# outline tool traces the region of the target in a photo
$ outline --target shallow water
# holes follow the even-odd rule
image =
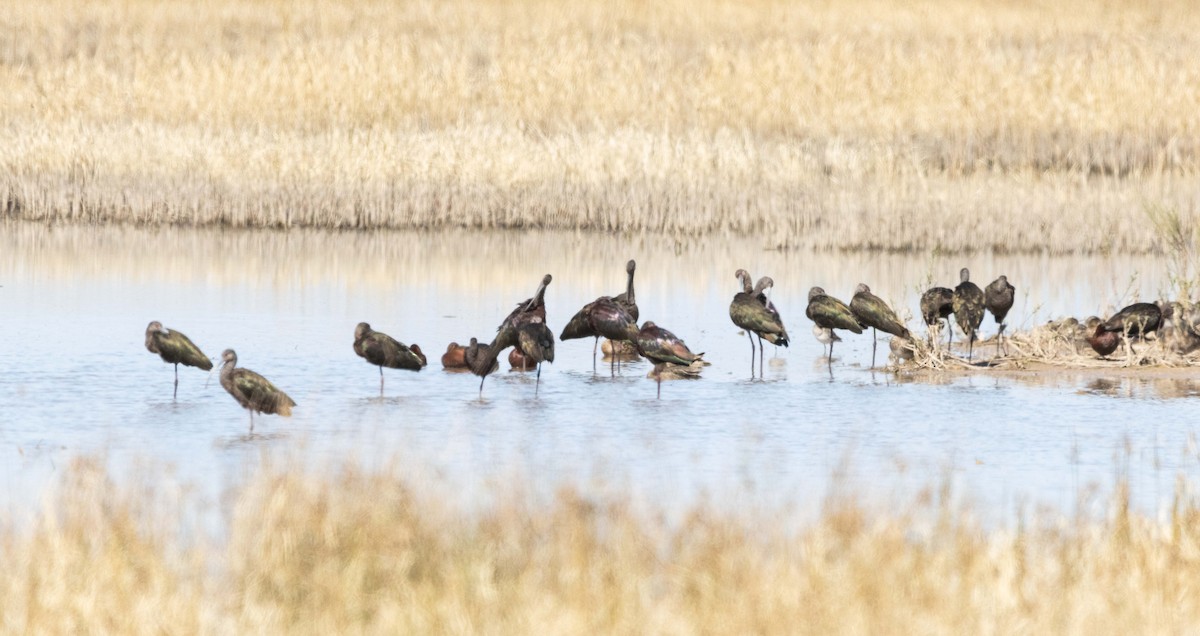
[[[844,484],[888,503],[947,478],[986,515],[1003,518],[1030,504],[1072,511],[1082,492],[1127,476],[1140,507],[1155,508],[1171,497],[1177,474],[1196,475],[1194,381],[1083,377],[1070,374],[1018,379],[981,375],[915,382],[870,367],[871,337],[849,335],[835,348],[832,377],[804,314],[808,287],[818,285],[846,301],[859,281],[916,316],[919,292],[932,282],[953,287],[964,264],[981,285],[1004,272],[1019,290],[1009,322],[1017,330],[1060,315],[1103,314],[1134,299],[1156,297],[1166,286],[1166,263],[1150,257],[953,256],[768,252],[757,239],[714,237],[681,244],[666,238],[537,233],[338,233],[65,227],[0,224],[0,453],[5,455],[0,498],[10,511],[21,510],[74,455],[103,452],[115,468],[159,464],[215,497],[270,452],[284,450],[320,460],[355,455],[371,461],[401,461],[460,487],[464,499],[479,495],[481,485],[515,478],[547,490],[563,480],[616,485],[650,501],[687,502],[705,494],[737,506],[754,501],[813,509]],[[557,332],[580,306],[599,295],[622,291],[626,259],[638,259],[637,296],[642,316],[672,330],[713,363],[700,380],[665,383],[659,400],[645,362],[631,363],[614,379],[603,362],[593,373],[590,340],[558,342],[556,363],[545,366],[536,398],[533,374],[502,371],[488,379],[481,400],[476,377],[443,371],[437,361],[447,342],[489,337],[515,303],[530,296],[544,272],[555,276],[547,295],[549,325]],[[172,400],[172,369],[143,348],[144,328],[151,319],[185,332],[211,356],[235,347],[242,365],[265,375],[299,402],[293,418],[259,417],[250,436],[247,415],[205,372],[181,367],[178,400]],[[768,352],[766,379],[751,381],[748,343],[727,318],[739,266],[777,281],[772,296],[792,334],[792,347]],[[361,319],[407,343],[421,343],[431,362],[421,373],[388,370],[382,398],[377,370],[352,354],[352,330]],[[886,360],[887,341],[880,339],[880,364]]]

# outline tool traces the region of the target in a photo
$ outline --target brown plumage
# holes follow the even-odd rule
[[[881,330],[892,335],[908,339],[909,331],[899,319],[893,310],[880,298],[872,293],[867,285],[860,283],[856,288],[855,293],[849,305],[850,311],[858,322],[865,327],[871,327],[873,331],[872,369],[874,367],[877,343],[876,331]]]
[[[969,360],[973,359],[973,343],[977,337],[977,331],[982,322],[985,311],[985,300],[983,291],[976,285],[969,280],[969,268],[962,268],[960,272],[960,284],[955,288],[953,304],[955,319],[960,328],[968,339],[969,349]]]
[[[593,358],[593,370],[596,366],[596,350],[600,336],[610,337],[596,324],[596,319],[592,315],[597,309],[597,304],[603,301],[616,304],[627,316],[627,321],[632,323],[636,332],[636,322],[639,315],[634,288],[634,275],[637,263],[632,259],[626,264],[627,284],[626,291],[613,297],[603,296],[585,305],[567,323],[559,337],[562,341],[590,337],[594,337]],[[623,334],[616,341],[630,341]],[[616,327],[611,328],[621,334],[625,331]],[[611,313],[610,309],[605,307],[600,310]],[[600,320],[606,320],[608,316],[602,316]]]
[[[208,371],[213,368],[212,361],[185,335],[181,332],[167,329],[158,321],[153,321],[148,324],[145,334],[145,345],[148,351],[159,355],[163,361],[174,365],[175,373],[173,398],[177,397],[178,377],[178,364],[195,367]]]
[[[465,358],[467,347],[460,345],[456,342],[451,342],[447,348],[441,359],[442,366],[446,369],[467,369],[467,364]]]
[[[863,330],[862,326],[855,317],[848,306],[838,299],[827,295],[822,287],[812,287],[808,295],[808,305],[806,309],[806,315],[819,327],[832,330],[837,329],[848,330],[860,335]],[[832,352],[833,342],[840,338],[831,338],[829,344],[829,366],[831,374]]]
[[[521,346],[523,337],[525,342],[538,344],[538,352],[523,348],[523,354],[536,360],[553,361],[553,334],[545,327],[546,313],[544,302],[545,291],[552,280],[551,274],[545,274],[533,298],[521,302],[502,322],[492,343],[484,350],[480,351],[474,356],[474,360],[468,357],[468,363],[473,373],[481,377],[480,392],[481,394],[485,377],[498,368],[498,357],[500,352],[509,347]],[[529,330],[529,325],[540,324],[544,329]],[[540,389],[540,363],[539,361],[537,385]],[[525,327],[525,334],[521,333]]]
[[[263,376],[251,370],[237,367],[237,356],[234,350],[228,349],[222,353],[223,365],[220,372],[220,382],[224,389],[244,408],[250,412],[250,430],[253,431],[254,423],[253,413],[276,414],[288,418],[296,404],[287,394],[277,388]]]
[[[998,355],[1006,326],[1004,320],[1014,303],[1015,287],[1009,283],[1006,275],[1001,275],[984,289],[985,303],[985,308],[994,316],[995,322],[999,325],[997,337],[997,353]]]
[[[750,342],[752,354],[751,369],[753,379],[755,348],[754,337],[758,336],[759,376],[763,375],[763,347],[762,343],[764,339],[777,346],[788,346],[789,338],[778,311],[766,296],[765,290],[773,287],[773,279],[763,276],[754,288],[750,288],[750,275],[746,270],[740,269],[735,272],[735,277],[742,283],[742,291],[735,294],[729,307],[729,314],[733,323],[744,330]]]
[[[476,338],[472,337],[468,345],[464,350],[464,360],[468,369],[473,372],[477,366],[481,368],[490,361],[490,368],[486,368],[485,373],[475,373],[484,377],[500,369],[497,358],[493,357],[488,362],[487,357],[487,347],[480,344]]]
[[[367,322],[360,322],[356,327],[354,336],[353,349],[356,354],[379,368],[380,380],[380,392],[382,396],[384,385],[383,367],[416,371],[420,371],[428,362],[418,345],[407,346],[384,333],[373,330]]]
[[[640,354],[652,361],[657,365],[663,365],[655,371],[658,382],[658,396],[661,397],[661,389],[662,371],[669,365],[691,366],[692,364],[702,360],[703,353],[696,354],[690,351],[686,344],[671,332],[657,326],[653,321],[647,321],[640,329],[636,340]]]
[[[948,319],[953,313],[953,302],[954,294],[953,290],[943,287],[933,287],[922,294],[920,301],[920,307],[924,321],[928,327],[937,326],[940,330],[942,319]],[[934,343],[932,331],[929,331],[930,344]],[[948,329],[948,338],[952,338],[952,329]]]
[[[1118,333],[1114,331],[1106,331],[1102,324],[1097,324],[1094,331],[1086,337],[1087,342],[1097,354],[1103,358],[1113,353],[1119,345],[1120,339]]]

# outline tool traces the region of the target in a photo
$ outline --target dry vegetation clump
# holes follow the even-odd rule
[[[1125,3],[953,0],[816,2],[549,2],[541,0],[394,3],[381,0],[281,2],[107,0],[19,2],[0,16],[0,108],[6,139],[0,147],[0,215],[24,219],[230,226],[573,228],[695,235],[717,231],[761,234],[767,244],[826,248],[1150,251],[1163,247],[1142,210],[1171,209],[1194,226],[1200,172],[1200,13],[1186,0]]]
[[[421,480],[349,466],[330,472],[281,467],[266,468],[232,493],[232,506],[219,540],[208,541],[185,521],[192,502],[158,478],[139,488],[116,485],[95,461],[72,466],[59,492],[30,523],[7,526],[0,535],[0,629],[8,633],[639,633],[921,633],[925,634],[1000,633],[1122,634],[1188,632],[1200,626],[1200,508],[1181,482],[1172,512],[1159,519],[1130,510],[1127,491],[1117,490],[1105,516],[1062,518],[1045,513],[1012,529],[984,529],[942,491],[921,495],[907,512],[875,513],[846,496],[828,501],[816,520],[801,523],[782,513],[731,510],[729,506],[702,502],[678,519],[619,495],[591,495],[570,487],[540,505],[498,488],[490,506],[462,511]]]

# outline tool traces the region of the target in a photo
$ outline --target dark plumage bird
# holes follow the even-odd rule
[[[477,375],[484,377],[498,370],[499,366],[498,361],[494,355],[490,360],[486,359],[487,351],[487,347],[480,344],[476,338],[472,337],[468,345],[464,350],[464,360],[467,368]],[[475,371],[477,366],[485,371],[481,373]],[[482,389],[482,379],[481,381],[481,391]],[[488,365],[485,369],[484,365]]]
[[[773,287],[773,280],[769,277],[762,277],[753,289],[750,286],[750,275],[743,269],[739,269],[734,275],[741,281],[743,290],[735,294],[729,308],[729,314],[733,323],[745,331],[750,342],[752,354],[751,368],[753,377],[755,347],[754,336],[758,335],[759,375],[763,376],[763,347],[762,343],[764,339],[777,346],[788,346],[789,340],[779,313],[763,292],[768,288]]]
[[[1113,353],[1119,345],[1120,339],[1118,333],[1111,331],[1105,331],[1102,324],[1098,323],[1090,334],[1086,336],[1086,341],[1099,356],[1103,358]]]
[[[856,320],[865,327],[871,327],[873,331],[872,369],[874,367],[877,344],[876,331],[881,330],[894,336],[909,338],[909,331],[899,319],[893,310],[880,298],[872,293],[867,285],[860,283],[856,288],[855,293],[849,305],[850,310]]]
[[[264,377],[250,370],[237,367],[237,356],[234,350],[228,349],[222,353],[223,365],[220,372],[220,383],[235,400],[250,412],[250,430],[253,431],[254,423],[253,413],[276,414],[288,418],[296,404],[287,394],[277,388]]]
[[[928,327],[932,327],[936,325],[941,329],[941,321],[948,318],[952,315],[954,294],[953,290],[943,287],[932,287],[921,296],[920,305],[923,319]],[[934,341],[932,333],[929,334],[931,346]],[[952,337],[952,329],[948,329],[949,337]]]
[[[654,373],[658,386],[658,397],[661,397],[661,383],[664,371],[668,370],[668,365],[677,365],[689,367],[698,362],[702,362],[703,353],[696,354],[690,351],[684,342],[668,330],[658,327],[653,321],[647,321],[642,326],[637,335],[636,341],[640,354],[655,363]]]
[[[587,304],[570,319],[558,338],[562,341],[579,338],[594,337],[593,360],[593,367],[595,371],[596,359],[596,350],[599,338],[603,336],[612,339],[607,334],[602,332],[596,325],[592,315],[601,300],[616,304],[628,317],[633,324],[636,333],[636,322],[639,315],[634,288],[634,275],[636,268],[636,262],[631,259],[627,264],[626,269],[628,277],[626,291],[613,297],[603,296]],[[621,337],[618,341],[629,341],[629,338]],[[606,307],[602,311],[608,312],[610,308]]]
[[[553,342],[553,335],[545,325],[546,313],[544,302],[545,290],[552,280],[551,274],[546,274],[533,297],[522,302],[506,317],[497,330],[497,334],[488,348],[474,356],[474,361],[467,359],[473,373],[481,377],[480,393],[487,375],[498,369],[498,357],[500,352],[512,346],[520,346],[524,355],[537,363],[538,373],[537,385],[540,389],[540,370],[541,362],[553,362],[554,353]],[[529,327],[540,323],[541,328]]]
[[[960,272],[961,283],[954,290],[953,309],[956,322],[967,338],[969,346],[969,360],[973,359],[973,343],[977,337],[977,331],[982,322],[985,311],[985,297],[983,291],[976,285],[969,280],[970,276],[968,268],[962,268]]]
[[[985,301],[985,307],[993,316],[998,327],[997,342],[997,353],[999,353],[1001,341],[1006,327],[1004,321],[1007,314],[1013,305],[1015,293],[1015,287],[1009,283],[1006,275],[1001,275],[984,289]]]
[[[145,337],[145,347],[152,353],[160,355],[163,361],[173,364],[175,369],[175,376],[173,397],[177,397],[178,377],[178,364],[195,367],[205,370],[211,370],[213,366],[212,361],[185,335],[181,332],[166,329],[159,321],[151,321],[147,327]]]
[[[446,351],[441,358],[441,363],[445,369],[464,369],[468,367],[465,358],[467,347],[460,345],[456,342],[451,342],[447,347]]]
[[[834,297],[828,296],[821,287],[812,287],[809,293],[806,314],[817,326],[831,330],[836,329],[848,330],[859,335],[863,332],[863,328],[847,305]],[[831,368],[833,342],[838,339],[830,339],[829,346],[829,363]]]
[[[418,345],[407,346],[384,333],[373,330],[367,322],[361,322],[356,325],[353,349],[356,354],[379,368],[380,378],[380,392],[382,396],[384,384],[383,368],[400,369],[419,371],[428,363]]]
[[[1108,332],[1117,332],[1128,337],[1141,337],[1158,329],[1162,321],[1162,311],[1155,303],[1141,303],[1130,304],[1102,324],[1103,329]]]

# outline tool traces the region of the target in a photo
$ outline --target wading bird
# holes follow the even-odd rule
[[[445,369],[464,369],[468,367],[465,359],[466,347],[458,344],[457,342],[451,342],[447,347],[446,351],[441,358],[441,363]]]
[[[977,331],[983,319],[985,310],[985,300],[983,291],[976,285],[970,281],[969,269],[964,267],[960,272],[960,283],[954,290],[953,308],[955,319],[960,328],[968,339],[969,349],[968,361],[973,359],[973,344],[977,336]]]
[[[145,347],[152,353],[160,355],[163,361],[174,365],[175,374],[173,398],[177,397],[178,377],[178,364],[195,367],[205,370],[211,370],[213,366],[212,361],[185,335],[181,332],[166,329],[159,321],[151,321],[147,327],[145,337]]]
[[[668,330],[658,327],[653,321],[647,321],[642,326],[637,335],[636,341],[640,354],[656,364],[652,373],[658,383],[657,396],[661,399],[661,383],[665,373],[669,380],[677,375],[672,366],[690,367],[697,363],[703,364],[703,352],[698,354],[691,352],[684,342]],[[696,374],[681,374],[681,377],[695,377]]]
[[[464,351],[464,360],[468,369],[485,379],[487,375],[491,374],[499,369],[499,363],[494,355],[490,360],[485,359],[487,352],[487,347],[480,344],[476,338],[472,337],[468,345]],[[475,372],[477,365],[483,372]],[[480,393],[482,392],[483,381],[481,378]]]
[[[744,330],[750,342],[752,355],[751,368],[753,379],[755,349],[754,336],[758,335],[759,369],[759,376],[763,377],[763,347],[762,343],[764,339],[777,346],[787,347],[789,343],[788,337],[778,312],[770,302],[763,291],[774,286],[771,277],[762,277],[754,288],[750,288],[750,275],[743,269],[738,269],[735,275],[742,283],[743,290],[735,295],[729,307],[729,314],[733,323]]]
[[[361,322],[356,325],[353,347],[354,352],[360,357],[379,368],[380,380],[380,394],[383,395],[384,383],[383,368],[399,369],[420,371],[428,362],[417,344],[407,346],[384,333],[373,330],[367,322]]]
[[[943,287],[933,287],[922,294],[920,301],[922,316],[927,326],[941,328],[942,320],[949,318],[953,312],[953,304],[954,294],[953,290]],[[929,339],[931,346],[936,344],[932,331],[929,331]],[[952,338],[952,330],[947,320],[946,326],[950,338]],[[951,342],[948,338],[948,348]]]
[[[595,326],[591,313],[595,310],[596,304],[602,300],[606,300],[617,304],[635,325],[639,315],[634,288],[634,276],[636,268],[636,262],[630,259],[625,267],[628,275],[626,291],[613,297],[603,296],[587,304],[570,319],[558,338],[563,341],[581,338],[594,337],[593,357],[593,371],[596,367],[596,352],[598,341],[601,336],[612,339]],[[614,344],[611,349],[614,358],[624,352]],[[616,342],[629,341],[629,338],[621,338]]]
[[[1125,307],[1102,324],[1101,328],[1106,332],[1116,332],[1126,337],[1127,352],[1132,353],[1132,344],[1128,341],[1134,337],[1144,338],[1148,334],[1158,330],[1162,322],[1162,312],[1157,304],[1141,302],[1132,304]]]
[[[843,329],[858,334],[863,333],[863,328],[846,304],[839,300],[826,294],[822,287],[812,287],[808,295],[808,305],[806,309],[806,315],[819,327],[830,329]],[[833,342],[838,339],[834,338],[829,340],[829,367],[831,372]]]
[[[537,363],[538,373],[535,395],[540,385],[540,370],[541,362],[553,362],[554,354],[553,335],[545,325],[546,313],[544,302],[545,290],[552,280],[551,274],[546,274],[533,297],[521,302],[504,320],[498,328],[496,336],[486,350],[476,355],[474,361],[467,359],[474,374],[481,377],[480,394],[486,377],[498,368],[498,357],[500,352],[509,347],[521,346],[524,355]],[[539,323],[541,328],[528,327]],[[523,345],[528,345],[531,349],[526,349]]]
[[[812,328],[812,333],[815,339],[823,345],[823,353],[825,352],[824,347],[833,343],[831,342],[841,341],[841,339],[831,328],[821,327],[820,325],[814,324]]]
[[[237,356],[234,350],[228,349],[222,353],[223,366],[220,371],[220,383],[235,400],[250,412],[250,431],[253,432],[254,424],[254,412],[266,414],[276,414],[288,418],[296,404],[287,394],[277,388],[263,376],[251,370],[237,367]]]
[[[873,333],[872,368],[875,364],[877,341],[876,331],[881,330],[892,335],[906,339],[909,338],[909,331],[899,319],[893,310],[880,298],[872,293],[867,285],[860,283],[856,288],[855,293],[849,305],[850,310],[857,322],[865,327],[872,327]]]
[[[1094,321],[1090,320],[1086,323],[1091,330],[1085,337],[1087,342],[1091,347],[1101,358],[1105,358],[1114,352],[1120,343],[1120,339],[1118,333],[1111,331],[1105,331],[1102,322],[1097,317]]]
[[[993,316],[998,327],[997,342],[997,355],[999,355],[1002,340],[1006,325],[1004,321],[1007,314],[1014,304],[1015,287],[1008,282],[1006,275],[1001,275],[984,289],[985,299],[985,307]]]

